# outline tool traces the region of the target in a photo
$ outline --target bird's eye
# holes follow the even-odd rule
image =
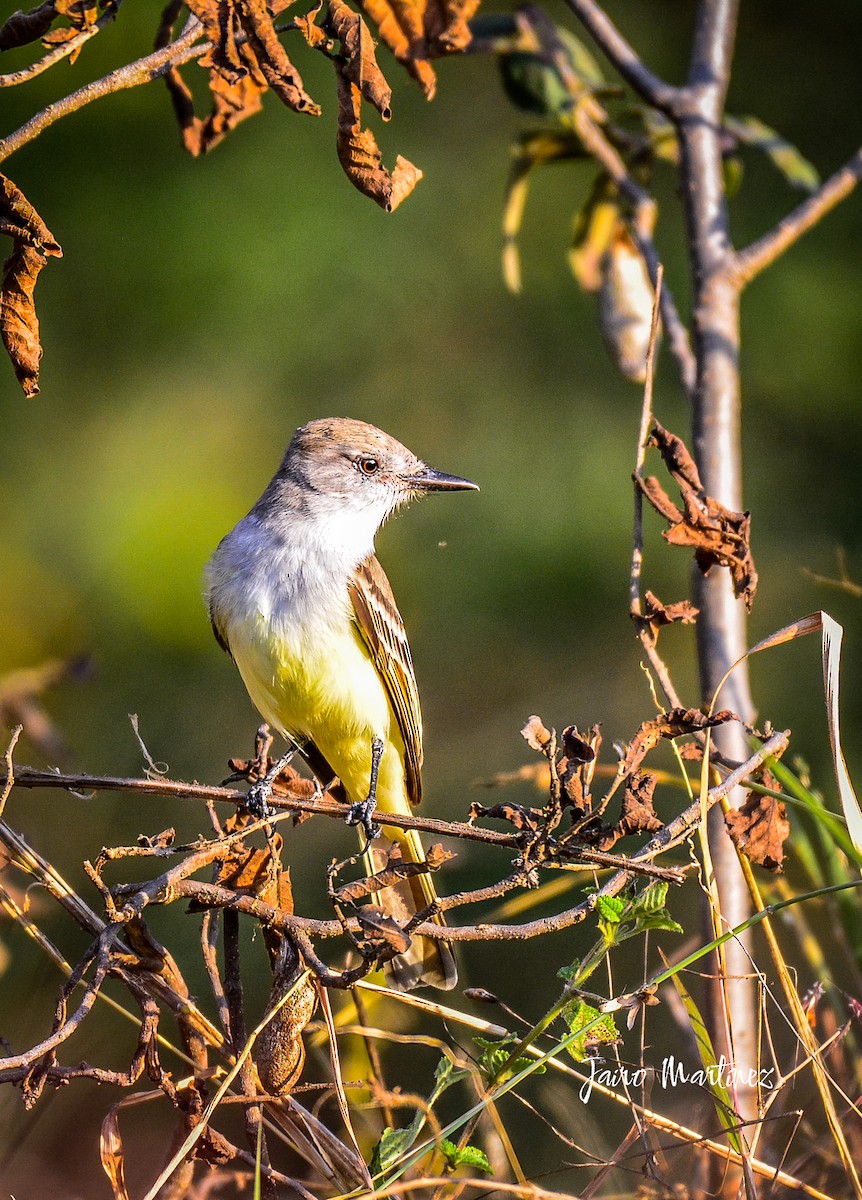
[[[376,474],[380,466],[378,460],[372,457],[362,457],[357,460],[357,465],[359,469],[364,475],[369,476]]]

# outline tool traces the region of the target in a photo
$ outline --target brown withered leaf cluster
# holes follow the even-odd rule
[[[464,49],[471,38],[467,22],[480,0],[443,0],[371,0],[354,11],[342,0],[320,1],[288,26],[300,32],[308,46],[325,54],[335,66],[339,110],[336,147],[340,162],[352,184],[390,213],[414,188],[422,172],[400,155],[391,173],[384,165],[375,136],[361,121],[361,101],[369,102],[386,122],[391,118],[391,90],[377,63],[374,42],[362,13],[377,24],[381,39],[417,80],[430,100],[437,85],[430,59]],[[307,94],[301,76],[280,40],[274,19],[287,5],[279,0],[172,0],[163,14],[156,41],[157,47],[167,46],[184,7],[199,20],[212,47],[198,62],[208,73],[212,107],[204,119],[196,115],[192,91],[177,66],[165,75],[186,149],[195,156],[212,150],[239,123],[260,110],[263,93],[269,88],[293,111],[319,116],[320,106]]]
[[[739,850],[752,862],[776,873],[782,870],[784,854],[783,845],[790,833],[790,827],[784,803],[776,797],[749,791],[745,801],[739,809],[725,813],[725,823],[732,840]],[[765,786],[777,791],[777,785],[767,771],[760,778]]]
[[[669,528],[662,534],[670,544],[692,547],[699,567],[705,575],[715,565],[729,568],[735,597],[744,599],[747,609],[751,609],[757,586],[757,575],[750,547],[750,513],[733,511],[705,493],[695,462],[681,439],[656,422],[648,443],[658,449],[668,470],[679,487],[682,499],[682,509],[673,502],[656,477],[636,478],[638,485],[655,510],[668,522]]]
[[[42,350],[34,301],[34,291],[38,276],[49,256],[62,257],[61,248],[35,209],[12,181],[0,174],[0,232],[11,238],[13,245],[12,254],[4,261],[0,291],[0,336],[26,396],[30,397],[38,393],[39,366]]]
[[[521,732],[528,744],[547,759],[550,767],[550,794],[548,807],[540,809],[509,803],[486,806],[474,803],[471,807],[471,818],[488,817],[504,820],[519,831],[536,835],[539,841],[553,834],[556,844],[551,853],[576,856],[578,845],[607,852],[622,838],[637,834],[654,834],[664,826],[655,810],[654,797],[658,776],[643,767],[644,759],[665,739],[691,738],[712,727],[737,719],[729,709],[710,715],[698,709],[674,708],[642,723],[627,747],[611,792],[598,806],[594,805],[591,790],[601,744],[600,727],[594,726],[584,734],[572,725],[561,736],[562,749],[558,752],[556,734],[537,716],[531,717]],[[623,787],[619,816],[612,824],[602,819],[608,803],[621,782]],[[562,812],[569,812],[571,822],[569,829],[561,835],[557,830]]]

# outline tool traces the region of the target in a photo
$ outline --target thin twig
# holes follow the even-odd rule
[[[568,5],[585,27],[614,67],[628,84],[648,103],[672,119],[678,110],[682,90],[670,85],[650,71],[636,52],[607,14],[594,0],[565,0]]]
[[[13,756],[14,750],[23,731],[23,725],[19,724],[13,729],[12,735],[4,756],[6,771],[5,780],[0,798],[0,817],[2,817],[7,801],[15,783]]]
[[[732,256],[729,269],[733,281],[740,290],[771,264],[852,192],[862,178],[862,147],[849,161],[826,181],[818,191],[801,203],[770,231],[745,248],[738,251]]]
[[[40,135],[47,128],[60,119],[107,95],[145,84],[164,75],[173,67],[200,56],[210,48],[210,42],[194,45],[203,34],[203,26],[196,19],[191,21],[179,38],[165,47],[111,72],[100,79],[89,83],[67,96],[45,107],[17,130],[0,140],[0,163]]]
[[[77,54],[86,42],[96,35],[108,24],[115,19],[122,0],[114,0],[113,4],[92,24],[81,30],[72,37],[53,48],[39,60],[22,69],[0,76],[0,88],[15,86],[35,77],[65,58]]]

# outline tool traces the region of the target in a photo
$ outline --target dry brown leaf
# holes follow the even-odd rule
[[[476,818],[496,818],[506,821],[519,830],[529,830],[535,832],[543,822],[545,815],[542,810],[529,808],[510,803],[503,803],[491,806],[485,806],[473,801],[470,806],[469,816],[471,821]]]
[[[263,1085],[270,1094],[283,1096],[288,1093],[302,1072],[306,1055],[301,1035],[313,1015],[317,1002],[317,993],[313,982],[306,972],[303,979],[303,968],[291,946],[284,942],[274,969],[273,985],[267,1007],[270,1011],[279,1005],[278,1010],[262,1031],[255,1045],[254,1058]],[[287,1000],[281,1003],[286,993],[290,993]]]
[[[667,467],[679,486],[683,502],[683,512],[674,504],[654,477],[636,481],[648,500],[668,522],[670,527],[663,535],[669,544],[693,547],[699,568],[705,575],[715,564],[729,568],[735,596],[744,600],[747,608],[751,609],[757,586],[757,575],[750,549],[750,513],[734,512],[704,492],[696,465],[681,439],[656,422],[648,443],[658,448]]]
[[[2,287],[0,291],[0,336],[12,362],[16,375],[26,396],[30,398],[38,393],[39,365],[43,350],[39,338],[39,327],[33,295],[38,275],[47,260],[43,254],[31,246],[19,244],[3,265]]]
[[[19,10],[12,13],[0,27],[0,52],[27,44],[44,37],[58,13],[52,0],[48,0],[28,11]]]
[[[774,872],[781,872],[784,858],[783,844],[789,835],[790,827],[784,803],[775,797],[749,791],[745,801],[739,809],[728,811],[725,815],[725,822],[732,840],[738,849],[752,862]]]
[[[111,1183],[115,1200],[130,1200],[125,1180],[123,1143],[120,1132],[118,1116],[120,1105],[115,1105],[109,1111],[102,1122],[100,1138],[100,1155],[102,1167]]]
[[[663,626],[678,622],[689,624],[695,623],[699,610],[687,600],[676,602],[665,606],[649,589],[645,594],[645,603],[643,615],[637,617],[638,622],[648,626],[651,631],[653,638],[657,638],[659,628]]]
[[[480,0],[442,0],[441,7],[445,17],[444,27],[439,34],[426,18],[426,36],[432,57],[461,51],[467,47],[473,38],[468,24],[479,8]]]
[[[423,862],[408,862],[404,860],[401,849],[397,843],[393,843],[388,854],[388,860],[384,868],[370,876],[341,885],[332,895],[340,902],[353,902],[367,896],[380,892],[406,878],[438,870],[455,856],[452,852],[445,850],[439,842],[428,849]]]
[[[276,870],[269,848],[262,849],[246,847],[241,841],[233,845],[230,855],[220,863],[216,872],[214,882],[239,894],[255,896],[270,905],[288,913],[294,913],[293,900],[289,869]],[[283,844],[281,837],[276,834],[272,840],[275,854],[280,854]]]
[[[387,0],[357,0],[359,6],[365,15],[375,23],[382,41],[418,82],[426,98],[432,100],[436,91],[436,75],[429,61],[422,31],[422,19],[425,5],[421,2],[413,4],[408,2],[392,3]]]
[[[365,905],[356,910],[356,916],[363,931],[366,940],[375,951],[378,957],[385,959],[404,953],[409,949],[411,942],[410,936],[399,926],[397,922],[382,909],[373,905]]]
[[[676,708],[642,723],[630,744],[624,760],[625,774],[630,775],[636,771],[647,754],[665,738],[671,739],[687,735],[720,725],[737,718],[730,710],[723,710],[710,716],[697,709],[688,709]]]
[[[617,827],[621,836],[642,832],[655,832],[664,826],[654,811],[653,796],[658,777],[652,772],[638,770],[627,779],[621,807],[621,815]]]
[[[402,156],[397,157],[394,170],[390,173],[383,165],[379,148],[371,131],[362,129],[359,119],[360,107],[360,93],[358,88],[338,70],[337,75],[339,110],[337,132],[337,153],[345,173],[357,189],[380,205],[386,212],[392,212],[412,191],[422,176],[422,172]]]
[[[596,766],[602,739],[599,725],[594,725],[583,736],[575,726],[570,726],[563,730],[562,741],[564,753],[557,763],[557,771],[567,803],[577,809],[577,815],[584,815],[591,808],[590,787]]]
[[[241,26],[248,39],[248,45],[267,84],[286,106],[297,112],[317,116],[321,110],[306,92],[300,75],[293,65],[279,39],[271,16],[263,0],[236,0],[236,8]]]
[[[323,0],[319,0],[303,17],[294,17],[294,23],[304,36],[308,45],[315,49],[327,43],[327,37],[323,30],[315,22],[323,6]],[[277,10],[275,5],[271,5],[274,16]],[[288,0],[289,4],[293,0]],[[285,3],[284,7],[289,6]]]
[[[363,19],[340,0],[330,0],[325,26],[328,32],[339,41],[344,62],[341,71],[358,88],[365,99],[372,104],[387,122],[391,116],[391,91],[378,65],[375,55],[375,44]]]
[[[541,753],[545,753],[552,740],[552,734],[537,715],[532,715],[520,732],[531,748]]]

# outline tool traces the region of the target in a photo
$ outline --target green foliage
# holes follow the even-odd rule
[[[632,937],[650,930],[663,930],[679,933],[684,932],[682,926],[672,918],[665,905],[669,885],[661,880],[649,884],[642,892],[612,897],[598,896],[597,901],[598,924],[607,945],[616,945]]]
[[[808,192],[816,190],[820,182],[820,175],[810,161],[804,157],[797,147],[786,140],[775,130],[754,116],[737,117],[726,114],[724,123],[726,128],[744,145],[763,152],[781,173],[790,185]]]
[[[575,997],[563,1010],[561,1014],[572,1034],[584,1030],[583,1035],[568,1045],[569,1052],[575,1060],[580,1062],[585,1060],[589,1049],[601,1044],[614,1044],[621,1039],[612,1014],[604,1014],[580,997]]]
[[[427,1121],[426,1109],[418,1109],[409,1125],[401,1129],[386,1128],[374,1149],[369,1167],[373,1176],[389,1170],[415,1142]],[[448,1088],[468,1075],[467,1071],[456,1068],[448,1057],[443,1056],[436,1067],[434,1077],[434,1085],[427,1101],[427,1109],[431,1110],[440,1097]]]
[[[504,1038],[496,1040],[486,1039],[478,1036],[473,1039],[482,1051],[479,1060],[479,1066],[485,1076],[491,1080],[499,1077],[503,1067],[508,1063],[506,1075],[516,1074],[535,1062],[531,1057],[519,1056],[510,1062],[512,1051],[519,1043],[521,1039],[514,1035],[509,1035]],[[547,1068],[543,1065],[535,1069],[534,1074],[543,1074]]]
[[[460,1148],[449,1139],[443,1138],[440,1144],[440,1148],[445,1157],[450,1168],[454,1170],[461,1166],[465,1166],[489,1174],[493,1174],[493,1169],[486,1154],[479,1148],[469,1144]]]

